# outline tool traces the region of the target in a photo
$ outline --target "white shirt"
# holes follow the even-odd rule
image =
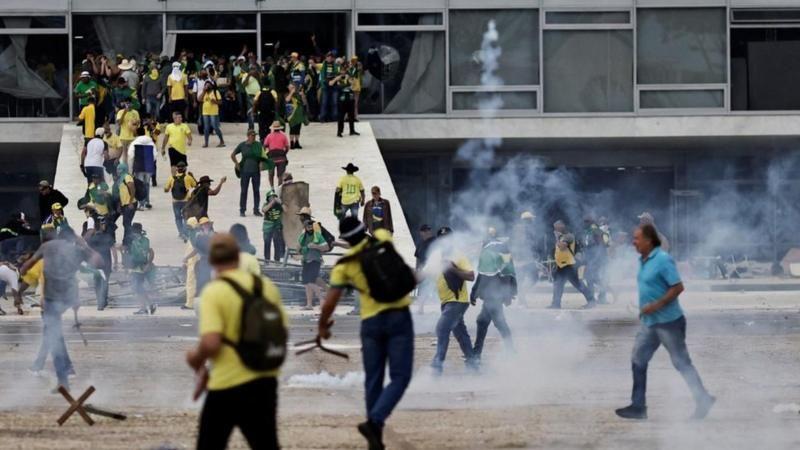
[[[87,145],[87,151],[84,163],[84,167],[103,167],[104,160],[104,152],[108,145],[101,138],[95,137],[90,140]]]
[[[157,158],[158,154],[157,155],[156,145],[150,137],[144,135],[142,136],[137,136],[131,143],[128,150],[129,160],[128,164],[130,168],[133,168],[134,161],[136,148],[137,145],[148,146],[152,149],[154,162]]]
[[[13,291],[19,291],[19,274],[13,269],[4,264],[0,266],[0,280],[4,281]]]

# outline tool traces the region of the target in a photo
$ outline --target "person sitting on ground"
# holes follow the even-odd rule
[[[134,294],[139,301],[140,309],[133,314],[140,315],[155,314],[157,307],[156,303],[152,302],[145,287],[145,283],[151,274],[155,269],[153,263],[155,255],[145,232],[142,227],[141,223],[133,223],[131,227],[131,239],[128,248],[128,256],[130,259],[131,284]]]
[[[367,228],[369,234],[374,235],[375,230],[383,228],[392,233],[394,232],[390,204],[388,200],[381,197],[380,187],[374,185],[371,189],[372,198],[365,204],[363,215],[363,222]]]
[[[285,332],[289,324],[278,289],[268,278],[261,276],[256,277],[240,269],[240,251],[234,237],[228,234],[220,234],[210,240],[209,260],[217,274],[217,279],[209,283],[201,296],[199,331],[200,341],[196,348],[188,352],[186,359],[199,381],[194,395],[195,399],[208,390],[202,410],[197,445],[201,449],[225,449],[233,428],[238,426],[251,448],[277,450],[279,446],[276,419],[279,369],[258,371],[247,366],[237,352],[236,345],[226,345],[225,342],[240,342],[242,331],[243,299],[236,289],[250,293],[273,305],[279,313]]]

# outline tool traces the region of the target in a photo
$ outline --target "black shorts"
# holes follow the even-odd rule
[[[178,152],[175,148],[170,147],[168,151],[171,166],[174,167],[181,161],[188,164],[187,157],[185,154]]]
[[[178,112],[184,115],[187,104],[186,100],[181,99],[183,100],[176,100],[172,101],[169,103],[170,107],[170,113]]]
[[[297,123],[299,124],[290,126],[290,135],[299,135],[302,125],[302,123]]]
[[[302,284],[314,284],[319,277],[321,268],[321,261],[310,261],[308,262],[303,262],[302,269]]]

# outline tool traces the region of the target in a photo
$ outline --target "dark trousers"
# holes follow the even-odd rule
[[[338,100],[338,89],[331,87],[326,87],[321,90],[321,106],[319,118],[321,122],[336,121],[338,117],[338,110],[337,106]]]
[[[441,369],[444,363],[449,345],[450,334],[452,333],[459,345],[465,358],[470,362],[474,355],[472,344],[463,317],[469,307],[469,303],[455,302],[448,302],[441,305],[441,315],[437,323],[436,328],[437,342],[436,351],[432,365],[434,368]]]
[[[279,261],[283,258],[285,251],[285,243],[283,237],[282,229],[280,227],[276,227],[268,231],[263,231],[264,249],[264,259],[269,261],[271,256],[271,250],[272,244],[274,244],[275,250],[274,257],[274,261]]]
[[[185,201],[173,201],[172,205],[175,224],[177,229],[180,236],[186,236],[185,223],[182,213],[182,209],[183,209],[187,202]]]
[[[208,391],[200,418],[200,426],[197,444],[197,450],[225,450],[234,427],[238,427],[247,441],[250,449],[279,450],[276,419],[277,401],[277,379],[271,378],[262,378],[225,390]]]
[[[502,301],[496,300],[484,300],[481,310],[476,320],[477,327],[476,336],[476,340],[474,346],[474,351],[476,358],[481,356],[486,335],[490,324],[493,323],[499,332],[505,343],[509,348],[512,346],[511,335],[511,330],[507,323],[504,313],[504,305]]]
[[[248,188],[251,183],[252,185],[254,204],[253,210],[258,212],[260,199],[260,179],[261,175],[259,171],[252,173],[241,173],[240,184],[241,191],[240,192],[240,212],[244,213],[246,210]]]
[[[579,280],[578,273],[575,265],[569,265],[561,268],[557,268],[553,274],[553,289],[552,306],[560,307],[565,283],[569,281],[577,290],[583,294],[588,304],[594,300],[591,292],[586,285]]]
[[[350,135],[351,134],[355,133],[354,123],[355,117],[354,118],[355,111],[354,113],[355,106],[354,102],[351,98],[350,100],[340,101],[338,109],[338,123],[337,134],[342,134],[344,129],[344,119],[346,114],[348,118],[349,128]]]
[[[270,132],[270,127],[275,119],[274,114],[270,115],[260,113],[258,116],[258,124],[259,142],[263,142],[264,140]]]
[[[123,245],[126,246],[130,244],[131,234],[131,228],[133,221],[135,215],[137,210],[135,200],[129,205],[122,207],[123,231]]]
[[[362,344],[362,355],[365,374],[365,394],[368,420],[382,426],[401,399],[410,382],[413,370],[414,334],[412,318],[408,308],[389,310],[362,321],[360,333]],[[384,380],[388,361],[390,383],[384,387]]]
[[[648,364],[656,350],[662,345],[667,349],[673,365],[683,377],[697,403],[710,396],[704,387],[697,371],[693,365],[685,343],[686,329],[686,323],[685,316],[671,322],[649,326],[642,324],[637,334],[632,356],[633,387],[632,392],[632,405],[639,407],[646,407],[646,388]]]
[[[63,334],[62,323],[62,314],[67,308],[63,302],[50,300],[45,298],[43,306],[44,310],[42,315],[44,326],[43,331],[44,343],[52,356],[59,385],[69,388],[68,377],[68,372],[71,364],[68,353]]]
[[[104,171],[105,171],[104,167],[88,166],[84,168],[85,175],[88,183],[91,183],[94,175],[100,176],[101,180],[104,178]]]

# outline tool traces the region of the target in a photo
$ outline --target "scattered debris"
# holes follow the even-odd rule
[[[94,386],[90,386],[76,401],[63,386],[59,386],[58,391],[70,404],[70,406],[66,412],[57,420],[58,425],[61,426],[66,422],[73,413],[77,412],[83,418],[85,422],[91,426],[95,423],[91,417],[88,414],[83,404],[95,390]]]

